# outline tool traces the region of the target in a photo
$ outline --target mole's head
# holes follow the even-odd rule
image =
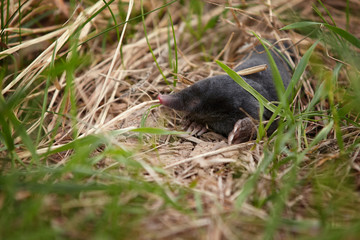
[[[158,98],[161,104],[165,106],[173,109],[190,113],[197,110],[197,109],[202,107],[201,106],[203,100],[200,92],[198,86],[194,85],[192,86],[187,88],[182,90],[182,91],[169,95],[158,95]]]
[[[169,95],[159,95],[158,98],[161,104],[170,108],[188,113],[192,118],[202,120],[210,120],[231,112],[234,105],[233,102],[235,88],[239,87],[229,76],[223,75],[221,76],[217,76],[202,80],[179,92]]]

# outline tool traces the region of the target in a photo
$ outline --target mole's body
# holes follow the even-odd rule
[[[240,119],[244,119],[250,116],[255,119],[259,119],[259,103],[254,97],[239,85],[228,75],[221,75],[202,80],[183,90],[174,94],[168,95],[159,95],[160,103],[173,109],[186,112],[191,121],[207,126],[214,131],[226,136],[235,134],[234,126]],[[234,69],[237,71],[264,64],[268,66],[266,70],[242,77],[244,80],[269,101],[277,101],[278,99],[269,64],[267,55],[262,46],[257,46],[255,51],[251,52],[245,59],[243,63]],[[271,51],[274,59],[279,71],[286,89],[291,79],[291,73],[290,68],[278,53]],[[266,110],[264,114],[264,119],[270,119],[271,113]],[[249,140],[249,136],[239,142]]]

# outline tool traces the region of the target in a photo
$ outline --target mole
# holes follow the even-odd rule
[[[191,123],[188,127],[187,131],[192,133],[192,135],[201,135],[209,129],[228,137],[228,144],[245,142],[256,138],[256,122],[259,118],[259,103],[255,98],[238,84],[229,75],[219,75],[201,80],[190,86],[178,92],[168,95],[157,95],[161,105],[187,113],[187,118]],[[243,60],[241,64],[233,69],[237,72],[252,67],[265,64],[267,65],[266,70],[257,72],[246,76],[242,76],[243,79],[270,102],[278,101],[278,98],[267,55],[262,45],[257,45]],[[273,49],[276,48],[280,49],[277,45],[273,45],[270,51],[280,73],[285,89],[287,88],[291,78],[291,68],[281,55]],[[263,120],[268,120],[272,114],[269,110],[264,109]],[[272,134],[277,128],[276,121],[269,129],[267,134]]]

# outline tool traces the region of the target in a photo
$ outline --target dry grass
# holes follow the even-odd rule
[[[329,104],[326,100],[320,101],[313,110],[322,113],[306,123],[306,136],[299,136],[298,148],[307,151],[296,170],[295,180],[286,175],[293,170],[293,162],[287,160],[285,152],[278,153],[268,165],[263,165],[275,140],[256,141],[229,146],[222,136],[209,132],[198,138],[187,135],[156,135],[144,133],[139,141],[139,133],[129,131],[142,125],[142,118],[149,111],[144,126],[182,131],[182,115],[160,107],[149,108],[159,103],[156,99],[157,94],[180,90],[193,82],[224,72],[214,61],[219,59],[233,68],[257,41],[250,31],[254,31],[266,39],[274,39],[280,42],[290,39],[302,55],[316,41],[293,31],[279,31],[285,25],[279,19],[298,17],[317,20],[309,1],[289,0],[255,1],[205,1],[201,15],[190,14],[190,3],[185,3],[185,7],[176,2],[145,17],[147,37],[159,65],[170,84],[166,84],[155,63],[148,46],[141,21],[137,19],[120,26],[118,35],[115,30],[88,40],[113,24],[110,9],[105,9],[88,22],[91,16],[104,6],[104,1],[77,3],[73,7],[61,0],[48,3],[31,0],[22,5],[22,26],[36,16],[43,16],[47,9],[58,9],[51,15],[43,17],[39,24],[21,28],[21,43],[19,29],[18,2],[11,2],[10,13],[16,15],[5,30],[11,40],[0,53],[0,57],[9,70],[2,80],[2,94],[6,100],[20,89],[27,92],[13,110],[14,115],[23,122],[27,133],[34,142],[40,127],[42,136],[36,144],[36,153],[40,155],[61,149],[34,163],[34,153],[23,144],[24,139],[20,136],[14,138],[16,161],[2,161],[2,174],[35,165],[65,167],[72,164],[74,149],[59,151],[70,143],[94,134],[104,135],[109,142],[99,145],[90,155],[96,157],[108,144],[132,153],[131,157],[141,168],[139,174],[144,180],[163,189],[165,198],[148,192],[141,207],[145,212],[128,233],[138,239],[250,239],[266,238],[272,221],[277,222],[276,208],[282,204],[281,223],[272,236],[276,239],[323,236],[324,226],[320,216],[331,218],[331,223],[346,227],[360,217],[357,209],[360,183],[360,148],[357,144],[360,131],[357,116],[349,116],[356,123],[342,125],[343,140],[347,154],[343,154],[337,143],[335,130],[331,130],[327,137],[314,146],[310,144],[329,121],[318,116],[328,113]],[[99,215],[113,200],[112,195],[101,195],[95,190],[64,198],[52,193],[46,194],[41,210],[53,230],[60,229],[60,236],[73,239],[90,238],[96,224],[84,228],[82,224],[91,208]],[[320,77],[315,75],[316,65],[305,75],[293,104],[298,112],[305,110],[315,95]],[[127,165],[110,154],[98,160],[92,167],[100,172],[118,174],[122,177],[132,177]],[[119,23],[140,14],[140,1],[111,2],[110,8],[115,16],[124,16]],[[337,1],[327,1],[326,5],[339,27],[346,28],[344,4]],[[46,93],[47,80],[55,56],[55,66],[73,58],[74,53],[71,49],[73,44],[78,44],[73,72],[67,69],[56,70]],[[174,44],[166,10],[170,12],[176,36],[176,45],[178,52],[178,73],[174,72]],[[35,193],[20,188],[16,190],[14,202],[29,200]],[[135,188],[117,198],[125,208],[138,193]],[[360,38],[359,17],[352,15],[348,31]],[[144,2],[145,13],[163,5],[164,1],[152,0]],[[255,184],[243,204],[238,200],[254,175]],[[331,70],[336,62],[325,55],[322,59],[322,65]],[[343,195],[336,181],[352,182],[343,191],[353,191]],[[87,183],[98,179],[98,174],[91,174],[80,181]],[[0,209],[6,207],[7,196],[0,192]],[[76,179],[70,171],[55,181]],[[203,32],[205,24],[216,17],[216,25]],[[293,189],[286,189],[287,180],[300,182]],[[48,96],[43,116],[40,115],[44,93]],[[350,2],[352,11],[359,10],[358,0]],[[33,118],[25,117],[27,110],[36,108]],[[125,133],[113,137],[112,130],[124,129]],[[343,72],[339,80],[340,85],[348,85]],[[67,214],[68,209],[80,209],[78,215]],[[243,10],[234,7],[244,2],[249,5]],[[111,185],[112,181],[99,178],[99,183]],[[9,152],[3,151],[0,155],[3,159],[9,159]],[[165,199],[174,202],[177,207],[164,203]],[[69,88],[69,74],[75,76]],[[315,54],[325,52],[320,45]],[[179,80],[174,88],[174,75]],[[333,209],[327,209],[322,204],[328,204]],[[104,221],[117,221],[110,217]],[[72,37],[77,34],[78,43]],[[267,170],[257,171],[264,166]],[[282,197],[284,201],[274,201]],[[0,148],[6,149],[2,142]]]

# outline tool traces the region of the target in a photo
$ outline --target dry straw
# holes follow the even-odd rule
[[[284,163],[273,176],[268,172],[257,172],[264,162],[263,141],[228,146],[222,137],[210,132],[199,138],[187,135],[162,136],[143,134],[141,138],[130,130],[140,127],[143,116],[148,113],[144,126],[175,130],[182,130],[183,116],[160,107],[149,109],[158,103],[157,94],[179,90],[201,79],[225,73],[214,63],[217,59],[234,67],[255,43],[255,38],[249,33],[251,29],[266,39],[274,39],[280,43],[289,39],[298,44],[302,54],[313,41],[299,34],[277,30],[282,23],[276,18],[291,7],[310,11],[308,1],[290,0],[267,1],[263,4],[248,5],[245,9],[234,8],[235,4],[249,1],[206,1],[204,15],[186,18],[188,12],[177,3],[168,7],[174,24],[178,55],[178,73],[176,74],[170,64],[175,44],[172,38],[166,11],[160,16],[157,12],[146,16],[145,21],[149,43],[164,74],[172,85],[166,85],[153,60],[141,24],[137,25],[127,21],[140,11],[139,1],[129,0],[120,4],[126,12],[125,23],[119,27],[120,33],[118,40],[113,32],[108,33],[114,41],[101,48],[102,35],[79,46],[77,50],[80,55],[88,53],[92,61],[87,67],[75,73],[75,89],[77,105],[76,126],[72,125],[70,114],[70,100],[63,94],[66,83],[66,73],[62,73],[49,88],[44,124],[35,119],[27,128],[27,133],[31,135],[41,126],[46,135],[37,146],[36,153],[40,155],[63,147],[75,139],[82,139],[92,134],[101,134],[115,147],[131,152],[131,157],[141,166],[143,179],[163,187],[165,197],[176,203],[179,188],[188,190],[182,204],[195,213],[190,217],[184,213],[163,203],[163,199],[154,197],[146,207],[150,214],[140,222],[144,235],[143,239],[171,239],[181,235],[186,239],[237,239],[236,231],[240,229],[244,240],[262,236],[265,226],[264,220],[268,220],[273,208],[270,193],[283,186],[282,178],[293,170],[291,163]],[[34,87],[35,83],[50,65],[53,54],[70,58],[68,42],[72,35],[94,14],[105,6],[102,0],[84,9],[80,9],[63,26],[55,25],[44,28],[22,29],[23,35],[27,39],[20,44],[14,44],[0,53],[0,59],[26,51],[31,52],[38,44],[44,49],[10,82],[6,82],[2,91],[3,96],[10,96],[18,87],[31,90],[24,102],[43,95],[45,82]],[[340,156],[340,151],[336,147],[336,135],[331,131],[329,138],[315,146],[303,160],[299,176],[307,180],[310,166],[322,167]],[[288,198],[285,204],[284,215],[300,219],[315,215],[311,200],[308,196],[313,189],[304,186],[302,192]],[[97,33],[110,22],[111,14],[106,7],[102,12],[85,25],[79,33],[80,42],[87,41],[90,34]],[[311,77],[302,82],[303,95],[298,91],[293,104],[301,111],[305,110],[315,94]],[[97,196],[93,202],[88,199],[74,200],[63,205],[61,210],[82,207],[104,206],[111,201],[107,196]],[[104,172],[115,169],[120,177],[127,170],[122,162],[107,157],[92,166]],[[235,208],[236,202],[247,183],[253,176],[257,177],[252,195],[242,204],[240,209]],[[48,161],[55,161],[55,167],[66,165],[73,150],[69,150],[52,155]],[[328,123],[320,119],[304,124],[308,133],[315,134]],[[219,15],[215,28],[207,30],[200,38],[196,36],[200,19],[204,25]],[[350,144],[358,138],[360,131],[356,128],[344,128],[344,141]],[[351,168],[360,171],[359,146],[350,157]],[[31,152],[20,147],[15,149],[20,160],[27,163],[31,160]],[[262,65],[237,72],[242,76],[265,70],[268,66]],[[306,148],[313,137],[299,135],[299,148]],[[153,9],[165,2],[160,0],[144,1],[146,9]],[[14,34],[20,29],[16,26],[17,14],[5,33]],[[120,15],[118,7],[120,1],[116,1],[109,6],[116,16]],[[319,104],[313,109],[320,112],[328,106]],[[115,138],[112,130],[123,130],[127,134],[118,134]],[[16,116],[20,118],[23,109],[14,109]],[[174,76],[181,80],[173,88]],[[23,6],[24,10],[34,2],[30,0]],[[279,154],[275,160],[281,162],[283,156]],[[22,138],[16,138],[15,143],[20,144]],[[126,201],[126,196],[121,196],[119,201]],[[35,38],[31,39],[32,34],[41,34]],[[316,164],[310,159],[321,159]],[[76,127],[78,136],[72,135]],[[310,212],[303,215],[304,208]],[[296,236],[294,228],[291,237]],[[235,211],[236,217],[230,218]],[[99,146],[101,152],[105,146]]]

